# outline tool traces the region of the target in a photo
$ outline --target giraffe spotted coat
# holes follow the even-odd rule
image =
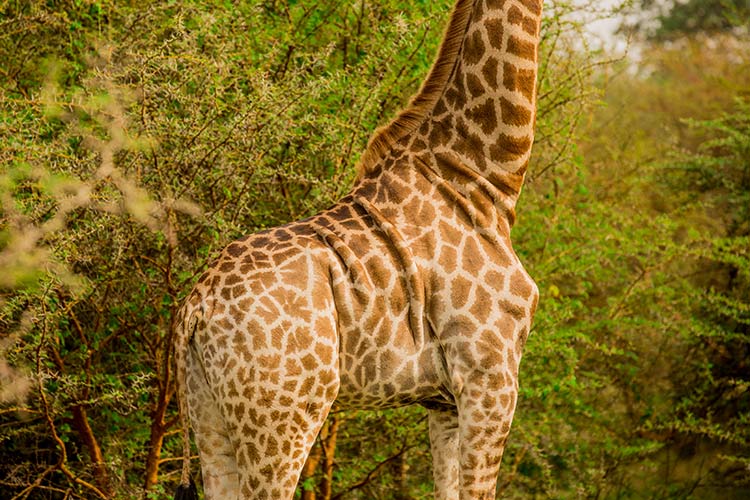
[[[436,499],[494,498],[497,473],[517,402],[519,361],[538,298],[537,288],[512,249],[510,233],[532,143],[541,1],[534,0],[458,0],[441,51],[428,79],[408,110],[375,136],[363,159],[362,174],[350,194],[324,213],[232,242],[199,280],[176,319],[178,384],[184,419],[192,425],[199,450],[206,498],[288,499],[293,496],[302,466],[331,407],[378,409],[419,403],[428,409]]]

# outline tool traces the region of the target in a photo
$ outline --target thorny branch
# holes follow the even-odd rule
[[[42,406],[43,413],[52,438],[56,443],[60,453],[57,463],[45,470],[35,483],[25,490],[24,494],[17,497],[24,500],[38,484],[40,484],[44,477],[55,470],[59,470],[72,482],[89,490],[99,498],[107,500],[109,496],[93,485],[75,476],[67,467],[67,452],[65,444],[60,437],[51,414],[50,406],[44,386],[44,378],[40,375],[43,373],[42,360],[42,349],[45,344],[48,331],[46,303],[43,300],[42,305],[43,320],[42,321],[41,336],[36,351],[36,369],[39,395]]]

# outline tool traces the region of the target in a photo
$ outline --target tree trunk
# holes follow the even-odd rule
[[[319,489],[321,500],[331,500],[332,492],[333,473],[335,462],[335,454],[337,437],[340,421],[338,415],[332,415],[324,427],[321,433],[321,444],[323,459],[323,476],[319,485]]]
[[[396,500],[409,500],[411,497],[408,486],[408,470],[409,468],[406,459],[406,454],[402,453],[394,459],[393,468],[393,473],[395,481],[395,490],[392,497]]]
[[[105,463],[101,448],[90,426],[86,410],[82,405],[72,406],[72,412],[73,416],[72,423],[78,434],[80,439],[89,451],[89,456],[93,466],[93,473],[95,484],[99,490],[109,497],[112,495],[108,472]]]
[[[146,466],[144,488],[147,491],[157,484],[158,478],[159,464],[162,446],[165,433],[165,427],[162,420],[155,419],[152,423],[151,428],[148,451],[146,462]]]
[[[322,451],[317,442],[316,442],[313,447],[302,470],[300,478],[300,485],[303,485],[302,492],[302,500],[316,500],[316,493],[314,488],[312,488],[310,484],[305,485],[304,483],[309,482],[310,479],[314,477],[315,472],[320,462]]]
[[[162,445],[166,432],[178,421],[177,417],[165,422],[169,402],[174,389],[171,373],[172,336],[173,332],[169,329],[169,334],[166,339],[167,348],[163,350],[162,365],[156,367],[156,372],[161,374],[161,380],[157,381],[158,394],[155,408],[151,415],[152,420],[145,474],[144,490],[147,491],[157,484]],[[176,314],[172,311],[172,317]]]

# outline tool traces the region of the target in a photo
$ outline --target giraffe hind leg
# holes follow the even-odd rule
[[[240,466],[240,494],[242,499],[269,500],[291,500],[295,494],[302,469],[328,412],[325,408],[311,419],[311,426],[302,426],[293,433],[277,431],[277,426],[295,426],[295,421],[299,422],[303,412],[295,412],[288,417],[282,417],[275,421],[273,426],[255,428],[250,431],[256,437],[242,441],[238,448],[238,454]],[[308,419],[312,416],[308,414],[303,417]],[[274,453],[275,449],[282,453]]]
[[[187,384],[190,416],[195,437],[200,453],[204,493],[206,499],[239,499],[239,475],[235,448],[229,438],[229,433],[218,403],[211,391],[202,367],[196,358],[196,353],[191,348],[188,358]]]
[[[228,418],[234,427],[242,431],[236,433],[237,445],[237,460],[239,467],[239,492],[242,498],[260,500],[290,500],[294,497],[299,477],[308,455],[335,399],[338,388],[337,366],[333,362],[327,366],[320,366],[316,373],[301,377],[295,370],[286,371],[286,362],[274,370],[278,377],[277,384],[269,384],[257,381],[249,383],[245,388],[248,394],[254,393],[257,398],[244,400],[245,411]],[[286,361],[291,361],[295,356],[288,356]]]
[[[302,378],[295,372],[285,373],[285,364],[273,367],[279,375],[278,384],[256,380],[243,380],[243,395],[229,395],[234,377],[228,376],[218,381],[216,386],[207,381],[215,378],[205,376],[193,350],[188,361],[188,395],[190,414],[201,457],[202,474],[206,499],[291,500],[294,496],[301,470],[334,401],[338,390],[338,375],[335,359],[327,366],[322,366],[319,373]],[[257,399],[246,395],[256,394]]]

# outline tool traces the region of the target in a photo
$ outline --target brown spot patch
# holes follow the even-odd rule
[[[315,386],[316,381],[315,377],[307,377],[302,384],[300,388],[299,395],[307,395],[312,394],[313,387]]]
[[[224,281],[225,286],[232,286],[242,282],[244,280],[240,276],[235,274],[232,274],[227,277],[226,276],[225,283]]]
[[[502,394],[500,397],[500,403],[503,408],[507,410],[512,400],[511,399],[507,394]]]
[[[416,215],[418,213],[422,203],[422,200],[416,196],[411,196],[408,201],[403,206],[403,210],[405,214],[412,214]]]
[[[459,243],[462,237],[462,233],[457,229],[450,224],[444,221],[441,221],[438,230],[442,237],[441,240],[446,243],[451,245],[455,245]]]
[[[454,80],[454,85],[446,91],[445,96],[447,103],[454,109],[459,109],[463,108],[466,104],[465,89],[462,82],[457,74]]]
[[[525,309],[508,301],[503,300],[499,303],[501,310],[511,316],[513,319],[518,320],[524,319],[527,315]]]
[[[309,371],[314,371],[318,364],[317,360],[311,354],[307,354],[307,355],[303,357],[301,361],[304,368]]]
[[[517,91],[521,93],[530,101],[533,99],[535,84],[535,74],[534,70],[519,69],[507,62],[503,66],[503,84],[509,91]]]
[[[477,29],[471,34],[470,34],[466,40],[464,48],[464,60],[469,64],[473,65],[479,62],[484,54],[485,50],[484,42],[482,39],[481,31]]]
[[[232,288],[232,295],[234,299],[241,297],[246,294],[248,290],[246,286],[244,284],[240,284],[235,286]]]
[[[390,343],[391,334],[393,330],[393,325],[391,320],[387,316],[383,316],[382,319],[373,335],[375,344],[377,347],[382,348]]]
[[[519,333],[516,345],[516,354],[520,357],[523,349],[528,339],[529,331],[527,327],[523,327]]]
[[[497,291],[503,291],[504,275],[495,271],[488,271],[486,275],[485,283],[493,289]]]
[[[447,145],[452,136],[453,119],[450,115],[444,119],[439,121],[432,121],[432,127],[429,134],[429,141],[434,146],[438,146]]]
[[[468,238],[465,245],[462,256],[462,268],[473,276],[478,276],[480,271],[484,265],[483,258],[475,239],[473,238]]]
[[[429,131],[429,123],[426,121],[420,126],[419,130],[419,134],[423,136],[426,136]],[[441,98],[441,103],[443,102]]]
[[[284,229],[278,229],[275,236],[278,241],[282,242],[286,242],[292,239],[293,238],[293,234],[288,231]]]
[[[298,376],[302,373],[302,369],[297,359],[287,359],[285,363],[285,371],[286,375],[290,377],[294,377]]]
[[[432,224],[437,215],[434,207],[429,203],[424,202],[422,205],[419,215],[420,224],[427,226]],[[429,234],[433,234],[431,231]]]
[[[536,61],[536,47],[534,43],[521,40],[513,36],[509,36],[507,46],[507,51],[521,58],[531,61]]]
[[[472,98],[476,98],[482,95],[486,92],[485,88],[481,80],[477,75],[473,74],[468,74],[466,78],[466,85],[470,93]]]
[[[523,20],[524,16],[520,9],[514,5],[508,11],[507,19],[510,24],[521,24]]]
[[[495,332],[491,330],[484,330],[480,335],[480,341],[484,344],[483,349],[495,351],[502,351],[503,343]]]
[[[246,445],[247,446],[246,450],[246,454],[251,463],[259,463],[261,458],[257,448],[254,443],[251,442]]]
[[[514,340],[515,330],[515,326],[514,322],[508,319],[507,317],[496,322],[495,326],[496,330],[500,333],[501,337],[506,340],[511,342]]]
[[[466,117],[479,125],[485,135],[491,134],[496,128],[498,123],[497,120],[496,110],[492,100],[488,99],[482,104],[476,106],[466,112]]]
[[[486,289],[480,286],[476,289],[474,302],[470,310],[479,323],[484,324],[487,320],[492,307],[492,297],[486,290]]]
[[[469,132],[465,124],[460,121],[457,128],[460,137],[455,146],[456,151],[463,154],[475,163],[475,165],[478,170],[483,171],[486,169],[486,161],[484,155],[484,143],[478,135]]]
[[[533,19],[529,17],[524,17],[522,24],[523,30],[529,34],[533,36],[537,36],[537,22]]]
[[[456,268],[457,262],[457,252],[454,248],[449,246],[443,245],[441,247],[438,262],[443,269],[447,273],[453,273]]]
[[[528,152],[531,147],[531,139],[528,137],[515,137],[504,134],[500,134],[497,142],[490,147],[490,156],[493,161],[500,162],[506,162],[515,160]]]
[[[482,69],[482,74],[485,80],[489,86],[493,89],[497,87],[498,81],[499,63],[497,59],[493,57],[489,57]]]
[[[291,336],[291,342],[288,342],[286,352],[289,354],[306,349],[315,342],[313,337],[307,328],[298,328]]]
[[[460,276],[451,281],[451,301],[454,308],[459,309],[467,304],[472,288],[472,283],[468,280]]]
[[[489,19],[485,21],[485,27],[488,33],[489,41],[493,48],[498,50],[502,50],[503,39],[504,33],[503,27],[503,23],[501,19]]]
[[[281,356],[277,354],[269,354],[267,355],[261,355],[257,357],[258,365],[263,368],[270,369],[274,369],[279,367],[281,363]]]
[[[436,246],[436,239],[434,231],[428,231],[419,237],[420,238],[415,239],[411,245],[412,249],[421,253],[422,254],[432,255],[434,250]],[[424,224],[429,226],[429,222]]]
[[[435,105],[434,109],[433,110],[433,116],[438,116],[448,112],[449,111],[447,107],[443,98],[440,98]]]
[[[243,245],[241,245],[237,243],[233,243],[228,246],[226,250],[228,254],[234,257],[238,257],[244,253],[247,249],[247,247]]]
[[[427,144],[421,139],[417,139],[412,143],[411,147],[411,151],[417,153],[423,151],[427,148]]]
[[[280,351],[282,350],[282,345],[287,342],[287,335],[289,335],[292,329],[292,323],[290,319],[284,319],[281,324],[272,330],[272,334],[274,342],[274,348]],[[283,344],[276,344],[277,336],[279,338],[277,339]]]
[[[520,3],[525,6],[528,10],[537,15],[541,14],[542,8],[542,0],[520,0]]]
[[[272,323],[279,317],[280,313],[274,301],[272,301],[269,297],[265,296],[259,300],[259,306],[257,310],[258,315],[265,323],[270,324]]]
[[[380,367],[381,373],[390,374],[396,369],[398,365],[398,359],[400,358],[389,349],[388,349],[381,353],[380,358]]]
[[[258,233],[255,239],[251,241],[253,248],[260,248],[268,246],[271,242],[267,232],[262,233]]]
[[[531,284],[528,278],[525,274],[518,270],[510,277],[510,292],[515,295],[524,299],[528,299],[531,294],[533,289]]]
[[[318,343],[315,347],[315,351],[318,358],[321,364],[327,365],[332,362],[333,353],[333,349],[329,346],[322,343]]]
[[[531,111],[523,106],[515,105],[504,97],[500,99],[502,118],[503,122],[509,125],[522,126],[528,125],[531,121]]]
[[[373,256],[366,261],[366,266],[370,274],[374,286],[378,289],[383,290],[387,288],[391,280],[391,276],[381,258],[376,256]]]
[[[488,175],[488,180],[501,191],[509,196],[514,196],[518,194],[523,184],[525,167],[528,163],[528,160],[519,169],[516,173],[495,171]],[[499,253],[503,253],[505,263],[509,264],[510,260],[506,250],[499,250]],[[504,266],[507,264],[499,264]]]

